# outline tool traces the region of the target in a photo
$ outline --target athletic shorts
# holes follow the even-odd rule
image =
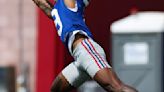
[[[92,39],[88,38],[87,38],[82,41],[82,42],[77,45],[73,52],[73,56],[75,60],[75,61],[71,63],[64,69],[63,69],[62,73],[70,84],[75,87],[77,87],[79,86],[87,80],[94,77],[96,73],[100,70],[104,68],[111,68],[111,67],[107,62],[105,53],[101,46],[95,42]]]

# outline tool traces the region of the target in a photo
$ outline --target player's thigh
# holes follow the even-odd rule
[[[79,55],[75,53],[74,55],[78,57],[77,60],[82,62],[80,64],[86,72],[94,79],[103,87],[110,84],[110,85],[112,84],[111,88],[112,87],[114,86],[114,87],[119,85],[120,83],[119,79],[117,77],[114,72],[113,72],[111,67],[107,62],[105,53],[102,47],[94,41],[91,39],[86,39],[81,42],[81,47],[78,48],[77,52],[79,51],[80,54]],[[81,54],[80,52],[81,50]]]
[[[96,81],[105,89],[109,92],[111,91],[114,92],[120,92],[118,91],[112,91],[115,90],[119,90],[122,86],[123,85],[119,79],[116,75],[115,73],[107,62],[105,53],[102,47],[91,39],[86,39],[82,41],[81,44],[80,44],[75,48],[74,52],[74,56],[77,60],[79,63],[79,64],[90,76],[91,77]],[[129,91],[124,91],[127,92]]]
[[[86,39],[82,41],[81,44],[78,45],[74,51],[75,53],[74,52],[74,57],[77,57],[77,61],[79,61],[79,64],[83,69],[84,70],[93,78],[97,71],[98,71],[104,68],[111,68],[111,67],[108,63],[106,59],[106,56],[104,51],[103,48],[91,39]]]

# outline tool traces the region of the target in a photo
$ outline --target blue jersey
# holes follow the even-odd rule
[[[54,20],[56,28],[58,32],[58,34],[60,37],[60,38],[65,45],[67,45],[68,41],[69,38],[73,31],[80,30],[84,32],[90,37],[92,37],[92,35],[85,23],[84,18],[84,14],[83,16],[85,5],[84,1],[87,1],[85,0],[76,0],[76,7],[72,9],[73,8],[69,8],[65,5],[64,0],[58,0],[54,6],[53,10],[52,10],[51,14]]]

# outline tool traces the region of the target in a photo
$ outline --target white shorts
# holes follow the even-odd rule
[[[70,84],[75,87],[77,87],[79,86],[87,80],[87,79],[92,78],[93,78],[98,71],[104,68],[111,68],[111,67],[107,62],[105,53],[101,46],[99,45],[91,39],[87,39],[86,37],[86,39],[82,41],[82,42],[77,45],[73,52],[73,56],[75,60],[75,61],[68,65],[62,72],[62,73]]]

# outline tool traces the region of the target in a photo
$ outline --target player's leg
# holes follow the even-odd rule
[[[105,53],[103,49],[102,49],[100,45],[99,45],[95,42],[93,40],[89,39],[90,40],[86,40],[86,43],[91,47],[89,48],[93,48],[91,49],[96,51],[95,52],[100,60],[99,62],[103,63],[100,65],[104,65],[104,67],[99,68],[99,71],[98,69],[94,76],[92,76],[94,80],[98,82],[107,92],[138,92],[135,89],[129,86],[128,86],[121,82],[121,81],[117,76],[116,74],[112,69],[106,62],[107,62]],[[92,69],[91,67],[89,71],[92,71]]]
[[[114,92],[113,91],[115,92],[115,90],[119,89],[117,90],[121,89],[122,85],[122,82],[118,79],[116,75],[111,69],[112,68],[108,69],[110,68],[104,68],[100,70],[99,70],[93,78],[93,79],[99,83],[104,89],[110,92],[110,91]]]
[[[64,69],[63,70],[56,78],[53,83],[52,85],[51,92],[68,92],[75,88],[76,87],[78,87],[84,82],[91,77],[88,76],[90,75],[88,75],[76,66],[76,63],[78,63],[78,61],[75,61],[70,64]]]
[[[104,51],[101,47],[100,45],[99,45],[91,39],[88,39],[86,38],[74,49],[74,57],[77,57],[77,60],[82,61],[81,65],[86,72],[96,81],[106,90],[109,92],[137,92],[136,90],[130,87],[123,84],[112,70],[112,69],[108,64],[106,58],[105,52]]]
[[[96,73],[96,74],[93,79],[99,83],[106,91],[107,89],[107,92],[139,92],[137,90],[127,85],[123,84],[117,76],[115,72],[110,68],[111,69],[107,68],[105,68],[100,70]]]

